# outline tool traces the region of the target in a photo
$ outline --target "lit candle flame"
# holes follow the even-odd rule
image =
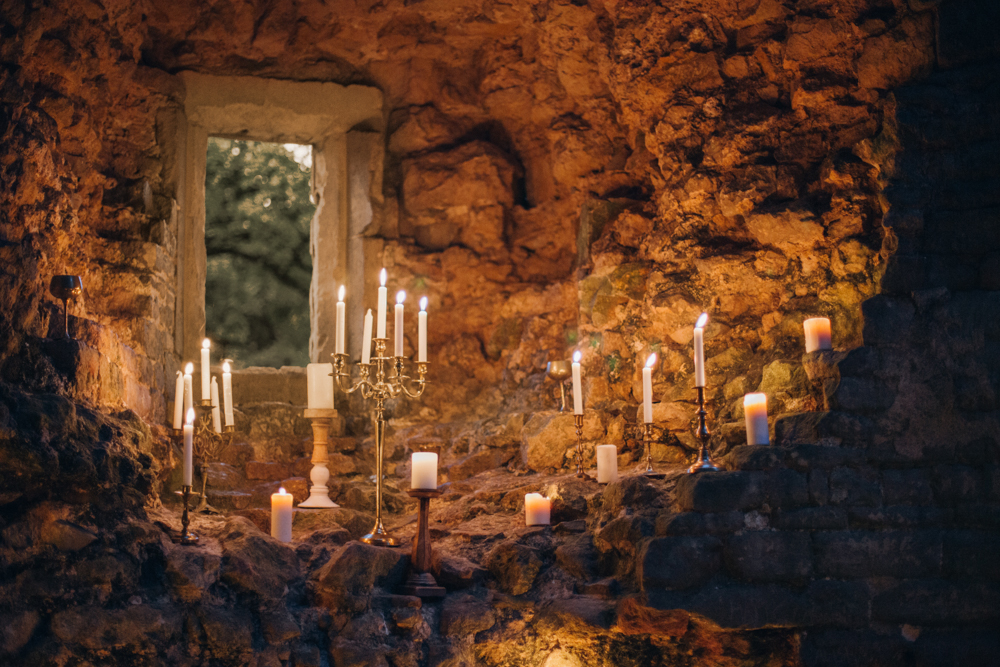
[[[281,495],[286,495],[287,493],[284,487],[279,487],[279,489],[278,493]]]
[[[654,368],[657,361],[657,357],[656,353],[652,353],[648,358],[645,365],[648,368]]]
[[[573,358],[573,362],[575,363],[579,363],[582,358],[582,352],[578,350],[574,353]]]
[[[186,414],[186,425],[193,425],[195,417],[195,413],[193,408],[189,408]]]
[[[231,368],[229,363],[227,359],[223,364],[223,373],[229,373],[231,372]]]
[[[185,366],[185,370],[184,371],[185,375],[192,375],[193,373],[193,363],[188,362]]]
[[[704,328],[707,323],[708,319],[708,313],[702,313],[695,324],[695,328]]]
[[[419,302],[421,312],[422,311],[426,311],[428,302],[428,298],[426,296],[421,298]]]
[[[345,298],[346,292],[346,286],[342,284],[339,289],[338,294],[338,301],[343,302]]]
[[[400,290],[397,294],[396,296],[396,300],[397,304],[403,304],[406,298],[406,293],[404,290]]]
[[[212,346],[211,345],[210,339],[206,338],[203,341],[203,347],[204,349],[208,349]]]
[[[380,273],[380,283],[383,287],[384,286],[386,285],[387,277],[387,272],[385,268],[383,268]]]

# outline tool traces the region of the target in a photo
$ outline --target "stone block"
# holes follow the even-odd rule
[[[809,490],[810,500],[813,504],[820,505],[826,505],[830,502],[829,476],[828,472],[824,470],[810,470],[807,475],[807,483]]]
[[[685,608],[708,618],[722,627],[747,630],[769,627],[800,627],[809,614],[808,602],[803,595],[787,587],[776,584],[745,584],[743,585],[706,587],[692,596]]]
[[[367,601],[376,587],[391,591],[403,583],[410,556],[402,550],[368,545],[360,542],[349,542],[334,553],[326,564],[312,575],[316,595],[320,604],[357,611],[367,608]]]
[[[0,655],[10,655],[16,653],[29,642],[39,623],[40,617],[36,610],[17,612],[6,612],[0,615]]]
[[[734,578],[756,583],[777,582],[803,582],[812,573],[812,553],[809,535],[803,532],[749,531],[727,538],[723,554],[723,561],[727,570]]]
[[[870,420],[862,415],[832,411],[822,412],[795,413],[778,416],[775,421],[775,440],[777,444],[786,447],[798,445],[811,445],[828,440],[839,441],[844,447],[866,447],[871,440],[875,428]]]
[[[456,554],[452,554],[439,550],[434,550],[432,558],[432,573],[439,584],[449,590],[470,588],[478,584],[484,583],[487,577],[487,570],[463,557]]]
[[[743,529],[745,525],[743,512],[733,511],[731,512],[713,513],[688,512],[677,514],[662,514],[657,517],[655,525],[655,532],[656,536],[679,535],[713,535],[730,534]]]
[[[997,581],[1000,580],[1000,536],[996,532],[977,530],[954,530],[943,533],[943,572],[945,576],[956,577],[965,577]]]
[[[852,466],[861,464],[864,460],[864,452],[858,449],[810,444],[801,444],[788,449],[787,458],[791,467],[797,470],[804,471],[819,469],[826,470],[843,466]]]
[[[485,448],[466,457],[448,467],[448,480],[455,481],[470,478],[482,472],[504,466],[518,454],[517,450],[512,448]]]
[[[547,468],[560,468],[564,465],[566,451],[577,444],[574,415],[551,412],[540,412],[534,414],[524,427],[521,454],[523,462],[532,470],[543,470]],[[596,412],[592,411],[584,418],[583,435],[585,441],[593,442],[600,439],[605,434],[600,419]]]
[[[646,506],[660,495],[659,489],[646,476],[636,475],[638,476],[620,477],[617,481],[609,483],[605,488],[602,497],[604,510],[616,515],[621,509],[628,508],[634,510]]]
[[[898,633],[888,635],[865,629],[819,629],[808,633],[803,638],[801,650],[802,664],[811,667],[866,667],[904,665],[912,659],[912,651],[908,642]]]
[[[295,619],[284,607],[276,609],[261,611],[260,620],[261,629],[265,638],[270,645],[284,644],[297,638],[301,635],[301,630]]]
[[[863,578],[879,576],[913,577],[935,575],[940,571],[942,550],[941,533],[935,530],[877,531],[835,531],[814,533],[813,542],[815,558],[814,564],[816,575],[842,578]]]
[[[737,472],[709,472],[682,476],[678,481],[676,489],[677,504],[681,509],[702,512],[713,512],[744,511],[754,509],[760,506],[764,499],[764,473],[735,471]]]
[[[991,582],[955,581],[938,579],[909,579],[875,596],[872,602],[872,620],[890,623],[906,623],[918,626],[959,626],[969,624],[984,624],[1000,622],[1000,585]]]
[[[903,344],[906,340],[915,315],[915,309],[910,299],[884,295],[877,295],[862,303],[862,312],[864,320],[863,338],[866,345],[881,346],[895,346]]]
[[[936,508],[905,506],[881,506],[877,507],[858,507],[848,508],[848,520],[851,528],[872,529],[902,528],[944,526],[952,522],[954,515],[953,510],[946,508]]]
[[[717,573],[721,566],[721,554],[722,544],[719,539],[711,536],[658,537],[649,541],[642,550],[639,559],[638,575],[643,591],[659,589],[684,589],[703,585]]]
[[[567,573],[579,579],[588,580],[595,578],[599,572],[599,554],[594,546],[590,535],[579,535],[568,539],[557,547],[555,552],[556,562]]]
[[[867,582],[838,581],[826,579],[811,582],[805,590],[804,597],[809,610],[803,625],[851,627],[864,627],[870,623],[870,608],[871,594]]]
[[[779,512],[771,518],[775,528],[783,530],[825,530],[846,529],[848,525],[847,513],[843,508],[835,507],[807,507],[799,509]]]
[[[844,377],[826,393],[827,404],[830,410],[864,414],[873,414],[886,410],[891,407],[895,399],[895,393],[882,382],[869,378]]]
[[[539,611],[543,632],[552,626],[556,629],[572,632],[609,630],[615,622],[615,608],[612,602],[595,597],[589,596],[574,595],[566,598],[555,599],[543,606]]]
[[[809,493],[806,475],[792,470],[784,469],[770,471],[766,473],[764,488],[765,502],[772,508],[790,508],[809,504]]]
[[[783,466],[783,453],[773,447],[763,446],[739,445],[731,450],[724,458],[724,462],[729,470],[770,470]]]
[[[493,627],[496,621],[495,615],[488,601],[468,595],[449,596],[442,605],[440,621],[440,633],[445,636],[471,637],[477,633]]]
[[[301,576],[300,564],[294,550],[267,535],[261,534],[258,528],[247,519],[238,516],[228,518],[219,539],[222,546],[222,558],[219,575],[223,581],[238,591],[250,595],[262,603],[269,603],[282,598],[288,586]]]
[[[851,350],[836,364],[841,377],[870,377],[876,373],[880,364],[880,356],[877,348],[862,346]]]
[[[250,460],[246,465],[245,475],[247,480],[279,481],[285,478],[289,475],[289,465],[279,462]]]
[[[966,502],[976,502],[982,498],[983,482],[980,472],[970,466],[956,465],[939,465],[932,470],[931,481],[935,496],[939,502],[945,503]]]
[[[497,544],[487,556],[485,564],[490,573],[499,583],[501,590],[512,595],[520,595],[530,590],[535,579],[541,569],[543,563],[538,550],[511,540]]]
[[[877,481],[877,473],[873,470],[857,470],[850,468],[835,468],[829,472],[830,503],[837,505],[872,506],[880,504],[881,500],[881,489]]]
[[[918,469],[906,470],[890,470],[882,471],[881,480],[883,502],[888,505],[930,505],[935,501],[927,473],[923,470]]]
[[[51,633],[64,643],[77,644],[87,649],[103,651],[128,647],[133,651],[143,650],[152,642],[167,642],[179,640],[184,622],[177,610],[171,606],[135,605],[125,609],[106,609],[98,607],[72,607],[56,612],[50,620]]]

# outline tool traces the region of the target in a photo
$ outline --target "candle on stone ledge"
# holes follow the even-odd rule
[[[219,392],[218,382],[216,377],[212,377],[211,382],[211,394],[212,414],[213,430],[217,433],[222,433],[221,422],[221,418]]]
[[[694,358],[695,386],[701,388],[705,387],[704,350],[704,328],[707,323],[708,317],[707,313],[702,313],[696,323],[694,331]]]
[[[428,301],[427,296],[420,298],[420,311],[418,315],[418,362],[427,362],[427,312],[426,312]]]
[[[187,411],[193,409],[193,382],[192,378],[193,370],[193,363],[188,362],[185,366],[184,377],[184,410],[186,415]]]
[[[583,404],[582,383],[580,362],[582,355],[581,351],[576,351],[573,356],[572,371],[573,392],[574,404],[574,415],[583,415]]]
[[[229,360],[225,360],[223,364],[223,387],[224,421],[224,426],[234,426],[234,420],[232,386],[232,375]]]
[[[829,318],[811,318],[805,320],[803,324],[805,337],[805,351],[809,353],[822,350],[832,350],[831,329],[831,324]]]
[[[209,338],[204,338],[201,352],[201,376],[202,400],[210,400],[211,396],[210,391],[210,350],[211,344]]]
[[[192,486],[193,474],[193,444],[194,424],[195,414],[193,408],[187,409],[185,424],[183,428],[183,485],[188,486]]]
[[[279,541],[287,543],[292,541],[292,527],[293,511],[292,504],[293,498],[291,494],[287,493],[283,487],[280,487],[278,492],[271,495],[271,536]]]
[[[403,357],[404,337],[404,304],[406,297],[406,292],[402,290],[397,293],[394,314],[394,356],[399,357]]]
[[[333,368],[333,363],[309,363],[307,367],[307,404],[309,409],[334,409],[334,391],[332,374]]]
[[[414,452],[411,458],[411,489],[427,489],[432,490],[437,489],[437,476],[438,454],[433,452]]]
[[[363,343],[361,361],[362,364],[370,364],[372,337],[372,312],[369,308],[364,318],[363,339]]]
[[[538,493],[529,493],[525,495],[525,515],[526,525],[530,526],[535,525],[550,525],[551,501]]]
[[[745,419],[748,445],[769,445],[767,403],[767,396],[763,393],[745,394],[744,404]]]
[[[184,407],[184,375],[178,370],[176,376],[174,403],[173,429],[176,431],[181,430],[183,425]]]
[[[341,285],[338,294],[338,301],[336,305],[336,343],[335,352],[338,354],[343,354],[345,350],[346,307],[344,302],[346,289],[345,285]]]
[[[383,268],[380,273],[380,287],[378,288],[377,309],[377,329],[376,338],[386,338],[387,294],[386,284],[387,278],[387,270]]]
[[[610,444],[596,446],[597,478],[597,483],[610,483],[618,480],[617,461],[617,449],[615,445]]]
[[[656,366],[657,356],[654,352],[647,359],[645,366],[642,370],[643,390],[643,405],[644,423],[653,423],[652,400],[652,384],[651,375],[653,367]]]

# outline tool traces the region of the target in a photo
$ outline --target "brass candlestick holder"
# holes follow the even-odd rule
[[[653,428],[653,423],[643,423],[643,440],[646,453],[646,468],[643,474],[646,477],[659,479],[665,477],[665,473],[661,473],[657,472],[653,469],[651,451]]]
[[[386,422],[384,416],[385,400],[402,395],[418,399],[424,391],[429,362],[417,362],[418,379],[414,380],[404,373],[404,356],[386,356],[388,338],[375,338],[375,353],[368,364],[358,363],[359,379],[352,385],[350,370],[345,370],[348,360],[348,354],[334,353],[337,383],[341,390],[349,394],[359,391],[364,399],[375,399],[374,421],[376,429],[376,522],[370,533],[362,537],[360,541],[377,546],[397,546],[397,541],[389,535],[383,524],[382,517],[383,456]],[[407,382],[416,382],[417,386],[413,391],[407,387]]]
[[[330,426],[337,413],[336,409],[305,409],[304,416],[310,420],[313,432],[313,451],[311,461],[313,465],[310,474],[311,485],[309,498],[298,504],[299,508],[315,509],[336,508],[340,506],[329,498],[329,489],[327,485],[330,475],[327,465],[329,461],[328,447]]]
[[[419,506],[417,531],[412,543],[411,562],[411,571],[402,590],[403,594],[427,598],[445,597],[446,592],[445,588],[439,586],[431,573],[432,557],[433,553],[429,530],[429,509],[430,499],[442,496],[441,491],[434,489],[412,489],[407,493],[412,497],[419,499]]]
[[[212,414],[213,408],[210,399],[204,399],[199,403],[192,406],[196,412],[196,419],[192,443],[193,453],[193,458],[199,460],[198,469],[201,476],[202,488],[200,494],[192,494],[200,496],[198,504],[192,511],[200,513],[213,514],[221,514],[219,510],[213,507],[207,500],[207,488],[209,461],[219,459],[221,455],[232,443],[235,433],[235,425],[224,426],[222,433],[215,433]],[[183,446],[183,430],[173,430],[173,437]]]
[[[199,537],[189,530],[190,521],[189,512],[189,501],[192,487],[185,484],[177,494],[181,495],[183,506],[181,521],[182,529],[177,542],[182,545],[193,545],[198,543]]]
[[[559,412],[564,412],[566,409],[566,390],[565,381],[571,377],[571,362],[567,360],[549,361],[546,367],[547,376],[558,383],[560,394],[560,403]]]
[[[576,434],[578,439],[575,456],[577,468],[576,473],[576,477],[583,479],[592,479],[592,477],[585,472],[583,461],[584,457],[583,450],[583,415],[574,414]]]
[[[68,328],[68,299],[82,295],[82,280],[80,276],[70,275],[58,275],[51,278],[49,289],[51,294],[55,297],[62,300],[64,311],[64,338],[71,339]]]
[[[704,387],[697,387],[699,408],[698,414],[699,420],[699,425],[698,436],[701,441],[701,450],[699,456],[699,460],[688,469],[688,473],[695,473],[709,471],[718,471],[719,469],[711,460],[710,455],[708,450],[709,432],[706,425],[706,419],[707,413],[705,409]]]

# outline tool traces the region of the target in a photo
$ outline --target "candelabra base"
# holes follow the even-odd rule
[[[315,486],[310,489],[310,496],[304,501],[298,504],[298,508],[309,509],[323,509],[338,508],[340,506],[329,498],[328,494],[329,490],[325,487],[321,488]]]
[[[709,461],[701,460],[688,468],[688,473],[711,472],[719,471],[720,469]]]
[[[428,572],[416,573],[418,572],[411,572],[408,577],[406,584],[402,587],[401,592],[405,595],[410,595],[425,598],[439,598],[446,596],[446,589],[438,585],[432,574]]]
[[[218,515],[222,514],[222,512],[210,504],[207,500],[207,494],[198,494],[201,495],[198,505],[194,508],[193,512],[203,514]]]
[[[666,477],[666,473],[653,471],[644,471],[641,475],[649,479],[663,479]]]
[[[374,546],[393,547],[398,546],[398,542],[394,537],[390,536],[383,526],[380,523],[371,533],[367,534],[360,538],[361,542]]]

